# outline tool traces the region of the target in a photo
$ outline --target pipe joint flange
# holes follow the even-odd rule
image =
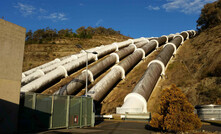
[[[154,39],[149,42],[156,42],[156,50],[159,46],[159,42],[156,40]]]
[[[142,39],[148,43],[149,43],[149,40],[147,38],[143,37],[140,38]]]
[[[114,51],[119,51],[119,47],[118,47],[117,43],[115,43],[111,44],[116,46],[116,50]]]
[[[86,72],[87,71],[88,76],[89,74],[89,80],[92,84],[94,81],[93,74],[90,70],[86,71],[88,70],[83,70],[82,73]]]
[[[61,60],[58,58],[55,59],[56,62],[60,62]]]
[[[164,35],[160,36],[163,37],[167,38],[166,39],[166,42],[164,43],[168,43],[169,41],[169,40],[168,36]]]
[[[134,92],[135,93],[129,93],[124,99],[124,103],[128,100],[130,99],[135,100],[135,98],[139,100],[138,104],[140,101],[142,105],[142,111],[143,113],[147,113],[147,104],[146,100],[143,96],[139,94]]]
[[[184,37],[181,35],[176,35],[172,38],[174,39],[176,37],[181,37],[182,40],[181,44],[185,43],[184,42]]]
[[[196,31],[194,30],[192,30],[194,34],[193,36],[195,36],[196,35]]]
[[[78,59],[79,58],[75,55],[71,55],[71,56],[73,59],[74,60]]]
[[[45,73],[40,69],[39,69],[35,72],[39,72],[43,75],[45,75]]]
[[[57,68],[61,68],[64,72],[65,77],[69,76],[68,75],[66,68],[64,66],[60,66]]]
[[[162,69],[161,76],[165,75],[165,66],[163,62],[159,60],[153,60],[148,64],[148,68],[152,63],[156,63],[160,65]]]
[[[121,72],[121,79],[124,79],[125,77],[125,71],[123,67],[118,65],[116,65],[112,67],[112,69],[116,68],[120,70]]]
[[[114,55],[116,58],[116,63],[119,63],[120,59],[118,54],[117,53],[113,53],[109,55]]]
[[[98,59],[98,54],[93,54],[93,57],[96,62]]]
[[[135,44],[131,44],[128,46],[134,46],[134,53],[137,49],[137,46]]]
[[[80,53],[86,53],[85,50],[81,50]]]
[[[143,54],[142,60],[143,59],[145,58],[145,51],[141,48],[139,48],[135,51],[141,51]]]
[[[186,31],[182,31],[181,34],[184,33],[188,34],[187,35],[186,41],[187,40],[189,39],[189,33]]]
[[[132,39],[128,39],[128,41],[131,41],[131,44],[134,44],[134,40]]]
[[[167,46],[167,45],[171,45],[175,48],[174,49],[173,55],[176,54],[177,49],[175,44],[173,43],[168,43],[166,44],[165,44],[163,48]]]

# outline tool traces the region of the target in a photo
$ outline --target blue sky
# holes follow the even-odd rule
[[[31,30],[35,31],[37,29],[49,27],[54,29],[55,28],[58,30],[67,28],[71,28],[75,31],[79,27],[83,26],[87,27],[90,26],[94,27],[101,26],[121,31],[122,34],[135,38],[142,37],[148,37],[166,35],[171,33],[175,33],[183,31],[183,30],[196,29],[196,21],[200,14],[201,9],[204,4],[213,2],[216,0],[0,0],[0,17],[4,16],[4,19],[11,22],[26,28],[27,30]]]

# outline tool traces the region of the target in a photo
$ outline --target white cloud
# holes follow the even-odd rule
[[[46,16],[39,16],[40,19],[48,19],[54,21],[63,21],[69,19],[65,17],[67,16],[63,13],[52,13]]]
[[[146,7],[148,10],[156,10],[154,11],[159,10],[160,10],[160,7],[158,6],[154,6],[150,5]]]
[[[201,10],[205,4],[216,1],[217,0],[167,0],[167,3],[163,5],[162,4],[162,8],[163,8],[167,11],[179,10],[179,11],[184,13],[187,14],[200,13]]]
[[[20,3],[17,3],[14,7],[18,9],[18,10],[22,15],[23,16],[25,17],[29,15],[35,15],[34,17],[41,19],[46,19],[51,20],[55,22],[56,21],[61,21],[68,20],[68,19],[64,13],[55,12],[53,13],[47,13],[50,12],[42,8],[38,7],[38,8],[31,5],[24,4],[19,2]]]
[[[82,3],[80,3],[79,6],[84,6],[84,4]]]
[[[47,13],[47,10],[46,10],[42,8],[40,8],[39,11],[41,13]]]
[[[96,23],[95,25],[97,26],[101,24],[103,21],[103,19],[99,19]]]
[[[35,13],[36,8],[31,5],[24,4],[19,2],[20,3],[18,3],[13,7],[17,8],[22,15],[25,16],[31,15]]]

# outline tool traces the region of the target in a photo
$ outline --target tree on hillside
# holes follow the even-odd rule
[[[170,131],[175,132],[181,131],[192,130],[197,129],[201,127],[201,123],[199,118],[194,113],[194,108],[188,101],[186,97],[181,90],[174,85],[173,85],[169,88],[167,88],[163,90],[161,95],[160,102],[160,107],[158,112],[153,114],[150,124],[152,127],[161,129],[162,130]]]
[[[206,4],[202,10],[201,9],[201,14],[198,20],[197,21],[197,29],[200,31],[205,30],[205,29],[213,27],[219,24],[221,24],[221,0],[219,0],[212,3]]]

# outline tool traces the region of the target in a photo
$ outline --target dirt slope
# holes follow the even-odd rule
[[[80,51],[81,50],[74,45],[79,44],[81,44],[85,49],[90,48],[96,47],[97,46],[110,44],[114,42],[120,42],[128,39],[130,38],[122,35],[117,35],[103,36],[99,35],[101,36],[93,36],[93,38],[91,39],[86,39],[74,38],[70,40],[67,40],[61,39],[55,44],[35,44],[25,45],[24,59],[23,64],[23,71],[25,71],[40,65],[48,62],[56,58],[58,58],[70,55]]]
[[[194,38],[187,41],[179,48],[178,52],[175,57],[170,63],[167,68],[165,77],[159,81],[159,84],[155,88],[148,103],[150,106],[151,104],[149,111],[153,111],[157,108],[152,107],[158,105],[158,99],[160,95],[155,93],[155,92],[159,93],[163,89],[169,86],[174,83],[181,88],[188,98],[190,102],[194,105],[203,104],[221,104],[221,34],[220,30],[221,28],[221,24],[211,29],[204,31]]]

